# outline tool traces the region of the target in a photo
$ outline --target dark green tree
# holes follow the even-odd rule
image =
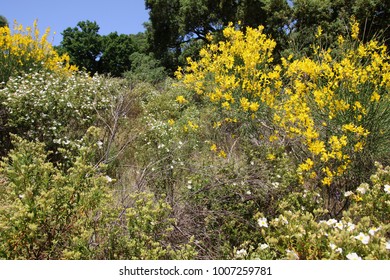
[[[284,26],[288,24],[289,19],[290,7],[286,0],[146,0],[145,3],[150,15],[150,23],[147,27],[149,36],[149,43],[151,49],[167,68],[173,72],[180,62],[185,61],[180,57],[185,53],[193,53],[194,45],[201,48],[202,42],[206,42],[206,35],[211,32],[218,40],[221,30],[231,22],[236,23],[241,20],[242,26],[247,26],[256,27],[261,24],[265,26],[265,31],[273,37],[281,45],[286,41],[285,36]]]
[[[6,18],[4,16],[0,15],[0,27],[3,27],[8,26],[8,22]]]
[[[93,75],[94,73],[107,74],[118,77],[132,68],[131,55],[135,52],[141,52],[148,49],[144,44],[146,43],[145,35],[130,35],[120,34],[113,32],[105,36],[99,34],[99,27],[96,22],[86,21],[80,21],[75,28],[68,28],[62,32],[63,39],[57,49],[60,53],[68,53],[72,64],[77,65],[80,69],[84,69]]]
[[[390,1],[376,0],[292,0],[292,13],[291,22],[293,23],[290,38],[295,49],[302,53],[302,51],[308,53],[310,50],[310,46],[314,40],[319,26],[323,29],[323,43],[330,45],[336,40],[339,35],[345,35],[350,33],[349,26],[349,22],[352,16],[359,22],[361,32],[360,37],[364,40],[369,40],[375,37],[388,42],[390,31]]]
[[[65,29],[62,33],[63,39],[57,50],[61,53],[68,53],[70,57],[70,62],[75,65],[79,66],[80,68],[84,69],[93,74],[100,70],[100,60],[103,53],[102,52],[103,41],[98,32],[100,28],[97,23],[88,20],[86,21],[82,21],[77,24],[77,27]]]
[[[109,73],[113,76],[121,76],[125,72],[130,70],[132,62],[130,56],[135,50],[130,36],[124,34],[118,35],[116,31],[106,36],[102,36],[102,55],[100,59],[100,67],[99,72],[104,73]]]

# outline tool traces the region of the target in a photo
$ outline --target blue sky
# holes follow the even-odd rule
[[[87,20],[96,21],[100,28],[100,34],[103,35],[116,31],[120,34],[133,34],[144,31],[143,23],[148,21],[148,12],[145,8],[145,0],[111,0],[107,1],[89,0],[68,0],[64,1],[48,0],[20,0],[14,1],[6,0],[0,6],[0,14],[7,18],[11,27],[15,19],[24,26],[32,26],[33,20],[38,19],[38,26],[42,33],[49,26],[51,30],[51,39],[54,35],[53,44],[58,45],[62,39],[61,32],[68,27],[75,27],[79,21]]]

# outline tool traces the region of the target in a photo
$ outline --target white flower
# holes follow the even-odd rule
[[[103,146],[103,142],[99,140],[96,144],[97,144],[97,145],[100,150]]]
[[[265,244],[261,244],[260,246],[260,250],[264,250],[270,247],[268,246],[270,245],[263,243]]]
[[[360,258],[356,253],[349,253],[346,257],[348,258],[346,259],[353,260],[361,260],[361,256]]]
[[[342,222],[340,221],[341,222],[337,222],[334,226],[334,227],[339,229],[342,230],[344,226]]]
[[[334,251],[341,254],[342,254],[343,250],[342,248],[338,248]]]
[[[332,250],[334,250],[338,247],[333,243],[330,243],[329,246]]]
[[[249,189],[246,193],[247,195],[251,195],[252,194],[250,190]]]
[[[289,259],[299,260],[299,258],[298,254],[294,251],[287,249],[286,248],[286,252]]]
[[[370,239],[370,236],[369,235],[365,235],[365,234],[361,232],[356,236],[353,237],[358,240],[359,240],[364,244],[368,244]]]
[[[369,232],[370,235],[374,236],[376,232],[377,232],[382,228],[378,227],[380,228],[376,228],[374,227],[370,229]]]
[[[257,221],[260,227],[268,227],[267,218],[259,218]]]
[[[237,250],[236,252],[236,256],[239,257],[243,257],[247,255],[247,251],[244,249],[240,249],[242,250]]]
[[[390,194],[390,185],[386,184],[385,186],[384,184],[384,191],[389,194]]]
[[[348,197],[354,194],[353,193],[352,191],[348,191],[344,193],[345,198],[346,197]]]
[[[360,185],[357,189],[358,192],[362,194],[365,194],[369,187],[370,186],[366,183],[364,183]]]
[[[386,249],[389,250],[390,250],[390,240],[388,241],[387,241],[386,245]]]
[[[349,222],[348,222],[347,226],[347,230],[350,232],[354,230],[355,229],[355,225],[353,223]]]
[[[272,182],[271,184],[276,188],[278,188],[280,183],[278,182]]]
[[[337,223],[337,220],[333,219],[329,219],[326,223],[328,223],[326,224],[330,226],[333,225]]]

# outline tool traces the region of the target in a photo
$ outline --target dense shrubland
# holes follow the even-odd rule
[[[388,50],[379,40],[360,41],[358,24],[353,19],[348,27],[349,35],[338,37],[331,48],[324,44],[323,30],[319,27],[307,55],[291,50],[285,56],[275,57],[276,42],[261,27],[253,28],[230,24],[217,37],[209,34],[196,58],[188,58],[186,66],[177,69],[175,78],[164,77],[165,71],[152,55],[135,53],[130,60],[138,66],[118,78],[88,73],[70,66],[68,55],[59,56],[36,27],[29,29],[17,25],[13,34],[6,25],[0,28],[1,39],[0,144],[2,159],[0,165],[0,258],[7,259],[357,259],[390,259],[390,171],[389,167],[390,113],[389,109],[390,69]],[[111,34],[118,41],[126,38]]]

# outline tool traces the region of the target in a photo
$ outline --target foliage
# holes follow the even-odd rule
[[[123,72],[123,76],[127,79],[133,82],[148,82],[152,84],[157,84],[165,79],[167,75],[166,74],[165,68],[161,66],[160,62],[151,55],[147,55],[139,52],[135,52],[130,55],[131,65],[131,71]]]
[[[119,77],[125,72],[132,68],[132,61],[131,56],[134,52],[134,48],[133,43],[129,35],[121,34],[119,35],[115,32],[114,32],[102,37],[102,50],[100,60],[99,73],[111,74],[112,76]]]
[[[390,259],[390,243],[388,236],[390,230],[389,223],[390,203],[389,199],[390,189],[390,168],[377,164],[377,172],[371,176],[371,184],[363,183],[353,192],[347,192],[343,194],[351,203],[349,209],[344,211],[339,219],[325,219],[328,211],[321,209],[321,198],[319,194],[314,192],[294,193],[288,195],[278,203],[279,214],[269,220],[260,213],[256,217],[265,242],[258,245],[252,242],[244,244],[241,250],[245,250],[245,255],[241,254],[238,258],[286,259]],[[306,208],[307,204],[314,205],[313,209]],[[300,200],[299,205],[295,203],[298,198]]]
[[[180,61],[183,48],[188,48],[188,44],[197,44],[198,40],[206,41],[207,34],[212,33],[217,37],[223,28],[227,26],[229,22],[236,22],[241,21],[244,26],[256,27],[260,24],[263,24],[268,32],[272,34],[280,44],[284,40],[285,34],[282,29],[288,22],[289,4],[284,0],[278,0],[264,1],[260,0],[242,1],[212,1],[204,0],[200,1],[182,0],[171,1],[163,0],[145,0],[146,7],[150,10],[149,14],[151,23],[148,27],[149,39],[149,44],[156,56],[168,70],[174,71]]]
[[[388,1],[374,0],[367,1],[353,0],[324,1],[318,0],[296,0],[292,1],[278,0],[215,1],[204,0],[200,1],[182,0],[171,1],[163,0],[146,0],[146,6],[150,11],[150,25],[148,26],[149,44],[156,56],[168,70],[173,72],[177,66],[183,66],[186,54],[183,50],[199,45],[199,41],[205,44],[207,34],[211,33],[217,41],[221,40],[222,30],[227,27],[229,22],[240,22],[244,32],[246,27],[256,28],[260,25],[264,26],[265,33],[272,37],[277,42],[275,59],[278,60],[281,53],[293,51],[297,53],[311,53],[310,46],[315,39],[316,31],[320,25],[326,35],[323,41],[330,46],[336,42],[339,35],[345,36],[351,32],[348,28],[348,19],[353,16],[359,21],[360,37],[366,41],[380,37],[387,44],[389,36],[389,18],[390,7]]]
[[[4,16],[0,15],[0,27],[4,27],[8,26],[8,21]]]
[[[0,27],[0,34],[2,34],[0,38],[0,87],[1,89],[11,76],[15,76],[24,73],[31,73],[43,69],[50,71],[69,74],[75,70],[75,68],[70,66],[69,61],[69,57],[66,55],[59,56],[53,48],[47,37],[49,33],[49,29],[48,28],[40,38],[40,32],[37,26],[37,21],[35,21],[32,27],[25,27],[15,22],[13,30],[12,32],[8,26]]]
[[[1,163],[0,176],[1,187],[0,198],[0,224],[2,229],[0,233],[0,259],[78,259],[91,257],[90,252],[100,209],[104,200],[108,198],[108,182],[105,176],[91,165],[90,158],[93,151],[88,144],[83,145],[76,156],[71,158],[72,166],[64,170],[61,165],[55,166],[48,161],[48,155],[44,150],[44,144],[27,141],[15,136],[14,141],[15,147]],[[95,134],[92,128],[89,133]],[[85,136],[86,142],[89,136]]]
[[[96,22],[86,21],[79,21],[75,28],[67,28],[62,33],[63,39],[59,47],[57,48],[58,52],[63,54],[67,53],[70,58],[70,63],[73,65],[77,65],[80,69],[84,69],[93,74],[99,71],[100,67],[100,59],[102,55],[102,42],[101,37],[98,33],[100,28]]]
[[[172,209],[163,199],[155,200],[153,193],[143,192],[138,192],[129,195],[121,207],[114,209],[110,208],[109,219],[109,224],[101,231],[102,240],[97,257],[100,259],[122,259],[135,260],[139,259],[143,260],[154,259],[193,259],[196,255],[192,242],[182,245],[171,239],[174,228],[175,219],[171,218]]]
[[[175,241],[170,241],[175,221],[171,216],[171,208],[163,199],[155,201],[151,193],[138,193],[129,195],[122,205],[118,205],[113,198],[113,193],[109,186],[113,184],[113,180],[103,173],[105,166],[93,164],[97,147],[95,143],[100,131],[92,126],[84,137],[81,148],[76,152],[61,149],[70,159],[71,165],[55,165],[48,160],[49,153],[45,152],[43,144],[30,142],[14,136],[14,148],[1,163],[0,176],[1,187],[0,198],[0,223],[2,230],[0,234],[0,258],[8,259],[191,259],[197,256],[192,244],[179,244]]]
[[[297,50],[297,53],[311,53],[310,45],[315,41],[316,30],[321,26],[324,35],[322,40],[325,44],[332,45],[337,42],[338,35],[346,36],[352,32],[348,27],[348,19],[353,17],[358,21],[360,30],[359,37],[366,41],[376,38],[381,38],[386,44],[389,37],[389,31],[387,27],[389,23],[390,6],[388,2],[379,0],[364,1],[356,0],[352,1],[340,0],[336,1],[302,0],[292,1],[291,21],[296,23],[291,28],[291,32],[292,48]]]
[[[104,74],[108,74],[115,77],[121,77],[123,73],[133,70],[133,72],[141,72],[144,70],[140,65],[139,56],[135,53],[140,53],[144,60],[140,62],[146,62],[149,67],[157,66],[158,62],[155,62],[147,52],[147,44],[145,34],[141,33],[133,35],[118,34],[117,32],[113,32],[107,35],[103,36],[99,34],[100,27],[96,22],[92,22],[88,21],[80,21],[75,28],[68,28],[63,31],[63,39],[57,49],[60,53],[66,53],[70,56],[70,61],[73,65],[77,65],[80,69],[84,69],[92,75],[96,73]],[[146,70],[151,70],[147,66]]]
[[[66,30],[73,64],[85,63],[84,70],[75,72],[66,56],[53,67],[45,62],[57,56],[51,45],[32,28],[9,35],[4,27],[3,43],[22,42],[2,51],[2,58],[14,62],[2,64],[5,75],[0,90],[0,150],[4,156],[0,166],[0,258],[9,259],[349,259],[389,259],[389,211],[390,173],[389,164],[390,115],[389,110],[390,67],[387,47],[371,37],[376,27],[384,37],[387,31],[378,26],[386,23],[387,4],[382,1],[369,0],[364,11],[363,1],[302,1],[266,0],[232,1],[153,0],[145,2],[150,10],[151,22],[146,24],[148,31],[134,35],[120,35],[115,32],[101,37],[97,23],[86,21]],[[176,70],[177,81],[166,77],[180,63],[189,64]],[[37,53],[45,54],[27,61],[27,52]],[[355,14],[349,24],[343,21]],[[66,52],[63,43],[58,49]]]
[[[262,33],[263,28],[254,29],[248,28],[245,34],[231,25],[222,32],[227,40],[216,44],[211,43],[200,52],[201,59],[197,61],[190,60],[184,77],[180,68],[176,75],[200,96],[218,108],[223,115],[238,119],[251,125],[254,134],[264,134],[264,128],[273,128],[265,141],[273,142],[278,141],[284,145],[292,145],[300,165],[297,171],[301,176],[302,183],[307,182],[314,187],[321,184],[332,200],[336,190],[349,187],[348,178],[354,178],[358,184],[363,178],[361,169],[371,169],[372,163],[371,156],[388,158],[389,115],[387,110],[389,103],[388,87],[389,63],[386,47],[373,40],[366,44],[357,40],[358,27],[353,23],[352,42],[347,42],[343,37],[339,37],[339,44],[336,50],[322,50],[315,46],[316,58],[282,59],[282,64],[272,65],[272,51],[275,43]],[[335,205],[328,205],[329,210]]]
[[[59,147],[70,147],[75,144],[71,141],[78,139],[85,133],[89,126],[98,124],[99,116],[113,105],[121,86],[114,80],[108,80],[100,76],[90,77],[83,73],[76,73],[71,76],[65,76],[56,73],[44,71],[38,71],[33,73],[29,73],[16,77],[11,78],[4,89],[0,90],[0,107],[5,112],[4,123],[4,138],[7,132],[11,132],[28,139],[45,142],[48,148],[54,151]],[[75,145],[73,149],[79,149]],[[6,150],[7,146],[1,147]]]

